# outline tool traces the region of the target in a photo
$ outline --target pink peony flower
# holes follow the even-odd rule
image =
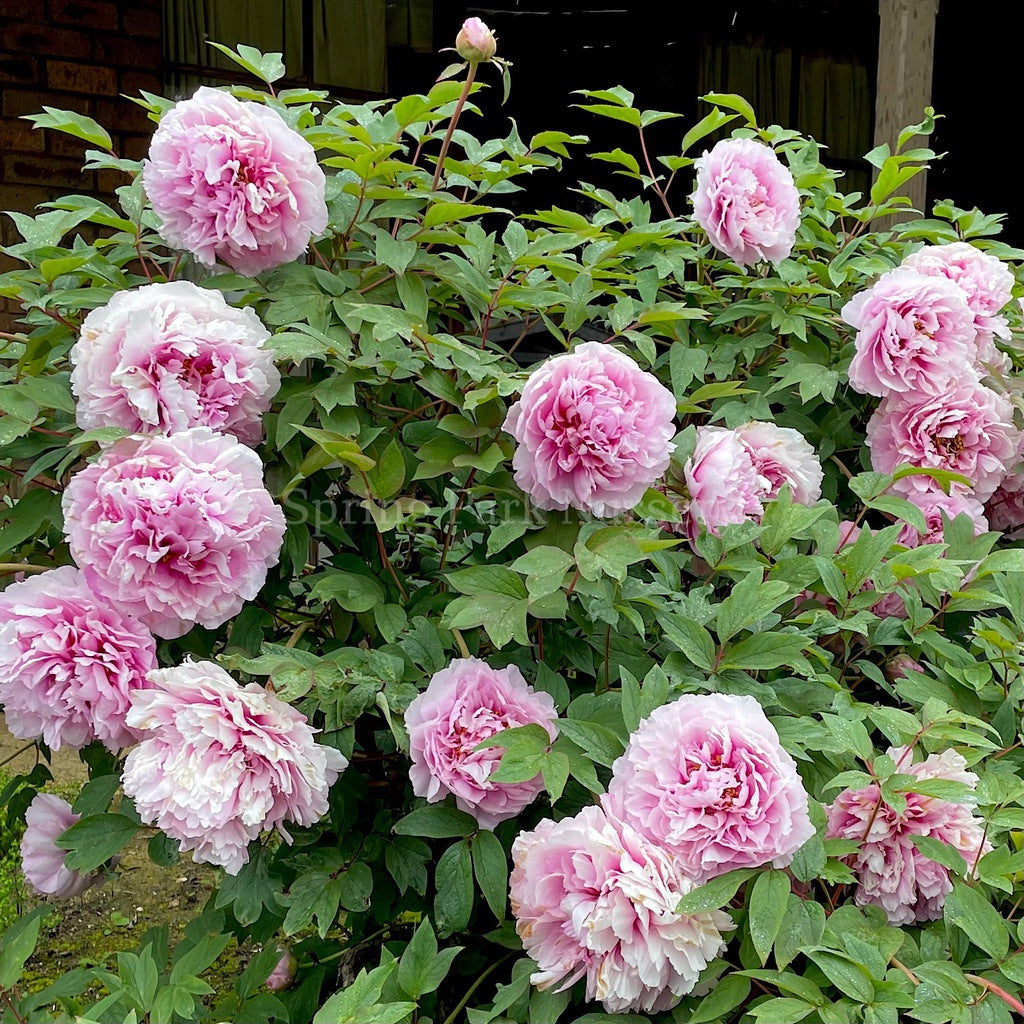
[[[974,496],[982,502],[992,495],[1016,458],[1019,433],[1013,422],[1012,406],[1006,397],[974,381],[960,381],[939,395],[915,394],[890,394],[880,404],[867,424],[867,442],[871,450],[872,467],[878,472],[891,473],[904,465],[947,470],[960,474],[972,481]],[[896,482],[893,489],[902,495],[938,489],[933,479],[925,475],[910,475]],[[954,489],[963,489],[963,485],[953,484]]]
[[[150,144],[149,156],[143,166],[143,187],[162,223],[161,236],[172,247],[190,251],[200,263],[212,267],[218,258],[241,274],[252,276],[296,259],[306,250],[312,236],[323,231],[329,218],[325,198],[325,178],[311,146],[272,109],[260,103],[240,101],[226,92],[202,86],[190,99],[179,102],[163,116]]]
[[[673,448],[675,398],[652,374],[642,371],[632,359],[606,343],[586,342],[572,352],[549,359],[531,374],[518,401],[509,409],[503,428],[519,442],[513,459],[516,481],[539,508],[563,510],[571,506],[603,518],[631,510],[667,468]]]
[[[171,433],[199,425],[234,434],[247,443],[257,444],[262,436],[262,419],[280,385],[280,376],[273,362],[273,351],[263,346],[269,334],[252,309],[230,307],[220,293],[183,281],[145,286],[116,293],[107,305],[94,309],[84,320],[79,339],[69,354],[74,367],[70,383],[78,400],[76,421],[83,430],[107,426],[122,427],[130,431]]]
[[[1024,473],[1019,468],[1007,474],[990,498],[986,506],[987,517],[992,529],[1006,532],[1015,531],[1024,526]]]
[[[737,428],[735,434],[750,456],[755,473],[763,482],[765,490],[761,497],[762,502],[775,500],[784,484],[789,486],[795,503],[813,505],[821,496],[823,472],[816,452],[798,431],[765,421],[752,421]]]
[[[886,675],[890,681],[894,683],[905,677],[912,671],[924,674],[925,670],[921,664],[906,654],[898,654],[887,663],[885,670]]]
[[[872,287],[859,293],[843,307],[842,318],[857,330],[855,344],[856,352],[849,369],[850,385],[858,392],[879,397],[892,393],[937,394],[959,380],[977,378],[973,365],[978,354],[973,314],[961,289],[949,279],[930,277],[912,270],[900,268],[883,275]]]
[[[702,426],[697,429],[697,439],[694,453],[685,463],[683,473],[690,499],[688,510],[690,536],[695,539],[702,526],[716,536],[724,526],[760,518],[763,512],[762,497],[772,489],[772,482],[759,474],[754,465],[750,450],[735,431],[715,426]]]
[[[791,254],[800,220],[799,196],[791,173],[771,148],[751,139],[728,139],[720,141],[696,161],[696,188],[691,197],[696,221],[706,232],[712,244],[741,266],[746,266],[765,259],[777,265]]]
[[[25,813],[26,828],[21,841],[21,855],[23,875],[38,893],[63,898],[79,895],[100,880],[101,876],[95,872],[84,873],[64,867],[64,861],[67,851],[56,846],[56,839],[79,820],[81,815],[74,813],[69,802],[50,794],[38,793]]]
[[[681,897],[695,887],[676,858],[636,830],[607,816],[598,806],[585,807],[577,816],[556,822],[546,818],[533,831],[520,833],[513,844],[510,898],[518,935],[539,969],[530,981],[542,990],[562,981],[560,991],[585,976],[587,1000],[599,999],[610,1014],[637,1011],[654,1014],[669,1009],[694,988],[701,971],[726,948],[722,933],[734,928],[731,918],[721,910],[682,916],[675,909]]]
[[[936,838],[958,851],[965,858],[969,873],[978,859],[993,848],[984,839],[984,821],[973,816],[968,806],[914,793],[906,793],[907,807],[902,814],[881,800],[878,785],[872,784],[859,790],[845,789],[828,809],[828,836],[861,841],[861,850],[846,859],[859,880],[855,898],[857,904],[876,904],[884,909],[891,925],[904,925],[940,919],[946,895],[953,888],[947,869],[924,855],[910,840],[912,835]],[[978,776],[966,770],[966,761],[953,750],[931,755],[914,765],[909,747],[888,749],[899,773],[915,776],[918,780],[941,779],[957,781],[975,788]]]
[[[263,585],[268,568],[277,562],[285,527],[284,516],[262,485],[262,464],[256,454],[232,438],[204,428],[194,428],[168,437],[130,437],[119,440],[71,480],[63,497],[65,530],[73,558],[81,566],[90,587],[124,613],[136,616],[162,638],[179,637],[196,623],[214,629],[240,611],[245,601],[253,600]]]
[[[930,276],[949,279],[961,289],[974,317],[975,328],[989,344],[994,337],[1006,339],[1010,334],[1006,318],[999,313],[1011,299],[1014,277],[1009,268],[997,258],[965,242],[958,242],[942,245],[927,245],[903,260],[902,267]]]
[[[777,733],[754,697],[719,694],[686,695],[655,710],[632,735],[624,754],[615,762],[604,808],[612,815],[626,822],[678,856],[683,870],[700,882],[735,868],[763,866],[785,867],[814,831],[808,816],[808,796],[791,756],[782,748]]]
[[[457,36],[455,48],[459,55],[468,62],[477,63],[490,60],[496,54],[496,38],[488,27],[480,18],[472,17],[464,21]]]
[[[433,675],[425,691],[411,702],[404,716],[409,735],[411,761],[410,776],[415,794],[434,804],[452,792],[459,808],[475,817],[482,827],[493,829],[498,823],[520,813],[544,788],[540,775],[522,784],[493,782],[490,778],[502,758],[502,747],[491,747],[476,751],[474,747],[506,729],[533,724],[543,727],[553,742],[557,735],[557,712],[551,696],[528,685],[516,665],[496,670],[478,658],[461,658]]]
[[[278,946],[281,956],[265,983],[267,988],[272,991],[282,991],[291,987],[297,972],[298,963],[296,958],[292,952],[284,947]]]
[[[154,637],[139,621],[124,616],[92,593],[80,571],[69,565],[12,584],[0,594],[0,697],[10,732],[23,740],[42,737],[51,749],[82,748],[98,738],[113,752],[136,741],[136,737],[124,724],[132,690],[147,686],[146,673],[157,665]]]
[[[908,499],[922,511],[925,517],[927,529],[923,535],[911,523],[906,523],[897,537],[897,542],[908,548],[916,547],[925,544],[943,543],[944,539],[943,515],[950,521],[964,514],[973,521],[975,537],[989,530],[982,503],[969,495],[954,491],[947,495],[940,491],[913,491],[907,495]]]
[[[150,672],[151,689],[136,691],[126,720],[144,736],[139,745],[128,754],[122,779],[124,793],[132,798],[143,822],[154,824],[179,843],[182,851],[193,851],[193,860],[222,866],[230,874],[237,874],[248,860],[248,844],[266,830],[275,829],[290,843],[285,821],[309,827],[327,813],[329,788],[349,762],[336,749],[314,742],[314,732],[303,715],[257,684],[240,685],[215,663],[187,661],[180,666]]]

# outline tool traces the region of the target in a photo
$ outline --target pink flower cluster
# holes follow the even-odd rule
[[[166,437],[128,437],[113,444],[97,460],[73,477],[63,496],[65,528],[71,553],[93,591],[121,612],[138,618],[160,637],[179,637],[196,623],[214,629],[240,611],[245,601],[254,599],[265,581],[268,568],[277,562],[285,527],[284,517],[263,486],[263,466],[257,455],[232,437],[198,427]]]
[[[518,441],[513,460],[516,482],[539,508],[563,510],[571,506],[602,518],[633,509],[645,493],[666,471],[673,449],[675,398],[652,374],[642,371],[634,360],[607,344],[587,341],[569,353],[548,360],[531,374],[519,399],[509,410],[503,428]]]
[[[800,220],[799,197],[792,174],[770,147],[751,139],[727,139],[719,142],[696,161],[696,188],[691,197],[696,221],[704,229],[713,245],[742,267],[764,260],[777,264],[791,254]]]
[[[514,843],[511,900],[518,934],[540,970],[530,978],[541,989],[562,981],[562,988],[585,976],[588,998],[601,1000],[609,1013],[666,1011],[694,987],[703,968],[725,948],[722,934],[733,926],[723,913],[685,915],[675,911],[680,898],[693,887],[736,867],[785,866],[814,832],[808,814],[808,796],[794,764],[756,700],[750,697],[709,694],[685,696],[658,709],[642,722],[613,768],[609,789],[600,804],[558,823],[545,819],[533,831],[521,833]]]
[[[703,527],[716,536],[724,526],[762,518],[765,503],[774,500],[784,486],[789,486],[794,502],[811,505],[820,498],[823,473],[816,453],[800,432],[764,421],[752,421],[733,430],[717,426],[698,427],[695,450],[684,466],[683,475],[688,495],[688,532],[694,539]]]
[[[1000,260],[965,243],[928,246],[906,258],[900,267],[882,276],[873,286],[850,300],[841,312],[845,321],[856,329],[855,352],[849,372],[853,389],[883,399],[866,427],[873,469],[890,474],[905,466],[951,471],[967,478],[971,485],[954,484],[954,488],[983,502],[992,496],[1020,457],[1020,432],[1014,424],[1012,405],[1006,396],[981,383],[985,374],[1005,371],[1007,363],[994,346],[994,339],[1010,337],[1006,320],[999,311],[1010,301],[1013,276]],[[910,475],[897,481],[893,490],[908,497],[941,490],[929,475]]]
[[[515,665],[496,670],[478,658],[461,658],[433,675],[426,690],[412,701],[404,716],[410,739],[411,778],[415,794],[434,803],[453,793],[459,808],[473,815],[483,828],[494,828],[498,823],[520,813],[544,789],[541,776],[522,783],[495,783],[490,777],[497,768],[503,752],[502,747],[474,748],[505,730],[526,725],[540,725],[553,741],[557,735],[557,713],[552,696],[529,686]]]
[[[722,935],[734,927],[730,916],[718,910],[690,915],[675,912],[680,899],[695,886],[679,859],[630,825],[612,819],[599,807],[589,806],[570,819],[542,821],[533,831],[521,833],[513,843],[510,895],[517,931],[527,952],[538,966],[530,981],[543,990],[561,982],[560,990],[585,977],[587,1000],[599,999],[609,1013],[639,1012],[656,1013],[669,1009],[694,987],[703,968],[726,948]]]
[[[150,285],[116,293],[109,303],[90,312],[69,355],[74,366],[71,381],[77,400],[77,421],[82,430],[115,425],[133,432],[171,433],[199,425],[230,433],[253,445],[262,438],[262,419],[280,385],[280,375],[273,363],[273,352],[264,345],[270,334],[251,309],[230,307],[221,294],[184,281]]]
[[[170,246],[190,251],[199,262],[212,267],[219,258],[239,273],[252,276],[295,259],[304,252],[312,236],[323,231],[329,218],[324,194],[326,180],[312,147],[270,107],[254,102],[240,101],[227,92],[202,86],[190,99],[178,103],[163,117],[153,137],[142,175],[146,193],[162,222],[161,235]]]
[[[947,892],[953,888],[948,869],[925,855],[911,840],[914,836],[935,838],[962,854],[970,874],[978,859],[993,848],[984,838],[984,824],[966,805],[915,793],[906,793],[906,809],[901,813],[881,799],[879,787],[874,784],[859,789],[843,791],[828,809],[828,837],[857,840],[861,848],[847,859],[857,878],[856,902],[881,906],[894,926],[940,919]],[[899,773],[913,776],[919,780],[941,779],[961,782],[974,789],[978,776],[967,770],[964,758],[951,749],[914,764],[910,747],[888,749]]]
[[[193,860],[222,866],[230,874],[237,874],[248,860],[248,844],[266,830],[275,829],[289,842],[285,822],[311,826],[326,813],[329,788],[349,762],[338,750],[314,742],[314,732],[304,716],[256,683],[242,686],[215,663],[188,661],[178,667],[152,671],[149,676],[150,688],[134,692],[126,722],[144,738],[128,755],[122,778],[124,793],[133,799],[141,818],[180,842],[181,851],[193,851]]]
[[[64,862],[66,851],[56,845],[57,838],[80,820],[81,815],[74,813],[67,801],[50,794],[38,793],[25,813],[26,828],[21,841],[21,862],[24,876],[38,893],[63,898],[78,895],[101,880],[101,876],[95,872],[84,873],[66,868]]]
[[[146,674],[157,665],[154,637],[140,621],[122,614],[92,592],[80,570],[67,565],[10,585],[0,595],[0,698],[11,734],[24,739],[42,738],[53,751],[65,747],[79,749],[98,739],[113,752],[134,742],[137,736],[125,725],[131,692],[147,686]]]

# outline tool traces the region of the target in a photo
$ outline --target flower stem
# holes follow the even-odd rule
[[[972,974],[963,975],[970,981],[984,988],[1005,1002],[1006,1004],[1019,1013],[1024,1014],[1024,1004],[1019,1000],[994,983],[980,976]]]
[[[463,658],[470,658],[471,654],[466,643],[464,638],[458,629],[452,629],[451,631],[455,639],[457,645]]]
[[[26,563],[0,563],[0,575],[7,575],[21,572],[36,573],[42,573],[50,570],[53,566],[45,566]]]
[[[459,1015],[464,1009],[480,985],[498,968],[515,954],[508,953],[492,964],[478,976],[454,1009],[445,1020],[443,1024],[454,1024]]]
[[[438,187],[443,171],[443,167],[453,134],[465,104],[469,96],[476,75],[477,65],[474,61],[469,66],[468,73],[444,138],[430,190],[435,191]]]

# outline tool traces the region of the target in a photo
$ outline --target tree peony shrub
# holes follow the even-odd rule
[[[559,128],[520,138],[491,87],[529,56],[495,51],[493,30],[470,18],[419,94],[343,105],[310,87],[265,89],[284,75],[278,55],[228,51],[257,80],[173,101],[143,96],[156,128],[146,163],[127,161],[88,117],[53,109],[29,119],[89,146],[88,169],[122,177],[116,201],[69,194],[43,211],[11,214],[0,292],[23,310],[0,341],[0,701],[25,750],[4,767],[0,815],[30,824],[22,916],[0,940],[0,1022],[575,1024],[772,1024],[1011,1023],[1021,1015],[1022,769],[1024,314],[1021,251],[999,240],[1000,218],[940,201],[917,217],[897,189],[929,162],[933,114],[869,156],[876,173],[868,195],[850,190],[822,141],[757,121],[741,97],[712,93],[698,119],[640,108],[622,86],[579,93],[579,106],[601,120],[600,147]],[[132,928],[96,927],[108,946],[68,973],[30,884],[133,875],[146,857],[174,888],[185,855],[202,862],[204,905]],[[534,185],[552,172],[568,186],[562,198]],[[91,897],[73,897],[67,913],[91,921]]]

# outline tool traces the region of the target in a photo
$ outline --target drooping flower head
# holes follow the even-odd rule
[[[858,392],[879,397],[892,393],[939,394],[957,381],[976,379],[977,342],[974,315],[960,286],[945,277],[930,277],[911,269],[900,268],[885,274],[870,288],[858,293],[842,309],[842,318],[857,330],[855,342],[856,353],[849,368],[850,385]]]
[[[144,189],[162,222],[160,233],[169,246],[191,252],[200,263],[212,267],[218,258],[240,274],[252,276],[295,259],[304,252],[312,236],[323,231],[329,218],[325,200],[325,178],[312,147],[271,108],[259,103],[238,100],[227,92],[201,86],[191,98],[178,103],[164,115],[152,139],[143,174]]]
[[[240,685],[215,663],[186,661],[181,666],[150,672],[151,689],[136,692],[126,720],[144,736],[127,758],[122,779],[125,794],[132,798],[143,821],[155,825],[180,844],[181,851],[193,851],[193,860],[222,866],[230,874],[237,874],[248,860],[248,844],[264,831],[275,829],[290,843],[286,822],[309,827],[327,812],[329,788],[347,765],[347,759],[333,748],[317,743],[306,717],[258,684]]]
[[[21,841],[21,859],[24,876],[38,893],[63,898],[79,895],[98,881],[100,877],[96,872],[84,873],[66,868],[64,862],[67,851],[56,845],[56,838],[80,820],[81,815],[74,813],[68,802],[51,794],[38,793],[25,813],[26,828]]]
[[[137,617],[161,637],[177,638],[197,623],[214,629],[237,613],[261,590],[268,568],[277,562],[285,527],[284,517],[263,486],[260,457],[233,438],[202,427],[167,436],[129,437],[117,441],[94,462],[73,477],[63,496],[65,529],[71,551],[92,590],[124,613]]]
[[[66,565],[10,585],[0,595],[0,698],[11,734],[28,740],[42,737],[51,749],[83,748],[97,738],[113,751],[133,743],[137,736],[124,724],[132,690],[147,686],[146,673],[156,667],[155,640],[140,621],[121,614],[89,589],[80,570]]]
[[[415,794],[435,803],[452,793],[459,808],[475,817],[482,827],[489,828],[520,813],[544,789],[541,776],[522,783],[493,782],[490,778],[501,760],[502,748],[494,746],[475,751],[477,745],[503,731],[525,725],[540,725],[554,741],[557,735],[557,712],[551,695],[531,688],[515,665],[496,670],[480,659],[463,657],[433,675],[426,690],[411,702],[404,716],[410,739],[410,776]]]
[[[106,305],[93,310],[84,321],[79,338],[69,354],[74,367],[70,381],[77,400],[76,419],[82,429],[111,426],[141,433],[171,433],[199,425],[230,433],[247,443],[258,443],[262,436],[262,419],[280,385],[280,375],[273,363],[273,353],[264,344],[269,334],[252,309],[231,307],[219,292],[182,281],[147,285],[135,290],[116,292]]]
[[[906,793],[906,809],[901,813],[881,799],[878,785],[872,784],[860,789],[845,789],[828,809],[828,837],[858,840],[861,844],[859,851],[846,859],[857,877],[856,903],[882,906],[892,925],[907,925],[941,918],[946,895],[953,889],[947,868],[923,854],[909,837],[920,836],[935,838],[961,853],[970,871],[978,859],[993,848],[984,838],[984,822],[973,815],[969,805],[913,793]],[[887,750],[901,774],[911,775],[920,780],[937,779],[957,781],[975,788],[978,776],[967,770],[964,758],[953,750],[928,756],[924,761],[914,764],[908,747]]]
[[[587,341],[572,352],[549,359],[531,374],[519,400],[509,409],[504,428],[518,443],[513,460],[516,481],[539,508],[564,510],[570,506],[604,518],[632,509],[667,469],[673,447],[675,398],[653,375],[641,370],[634,360],[607,344]]]
[[[994,336],[1007,339],[1011,335],[1005,318],[1000,312],[1011,299],[1014,277],[1008,266],[996,257],[964,241],[940,245],[927,245],[904,259],[902,266],[922,274],[950,280],[960,288],[972,312],[977,331],[990,339]]]
[[[763,502],[775,500],[784,485],[789,485],[794,503],[812,505],[820,498],[823,473],[817,454],[804,437],[796,429],[781,427],[770,421],[751,421],[735,429],[735,434],[750,456],[754,470],[765,489],[759,500]]]
[[[704,229],[713,245],[742,267],[764,260],[777,264],[790,255],[800,221],[799,196],[791,173],[770,147],[750,139],[727,139],[719,142],[696,161],[696,188],[691,197],[696,221]]]
[[[992,529],[1006,532],[1019,530],[1024,524],[1024,473],[1019,469],[1010,471],[990,497],[986,506],[987,517]]]
[[[785,866],[814,831],[808,816],[808,796],[792,758],[782,746],[777,733],[754,697],[719,694],[687,695],[657,709],[638,726],[622,756],[614,764],[605,805],[608,811],[676,854],[685,873],[701,881],[735,868],[764,865]]]
[[[983,502],[992,495],[1016,459],[1020,434],[1013,422],[1013,408],[1006,397],[975,381],[961,381],[937,396],[919,393],[891,394],[882,400],[869,421],[866,430],[873,468],[878,472],[891,473],[904,465],[947,470],[965,476],[972,483],[974,497]],[[909,475],[897,481],[892,489],[902,494],[936,489],[935,481],[927,475]],[[962,490],[964,485],[953,483],[952,488]]]
[[[585,976],[587,1000],[600,1000],[609,1013],[639,1012],[654,1013],[669,1009],[693,989],[703,968],[726,948],[722,933],[734,928],[730,917],[720,910],[683,916],[675,911],[680,899],[695,886],[676,857],[630,826],[608,817],[602,809],[591,805],[572,818],[542,821],[533,831],[520,833],[513,844],[510,895],[518,935],[539,968],[530,979],[541,990],[560,983],[561,990]]]
[[[689,495],[689,531],[691,538],[696,538],[702,526],[717,536],[722,527],[760,518],[763,512],[762,498],[770,489],[769,479],[760,475],[754,465],[750,450],[735,431],[716,426],[697,427],[697,438],[694,452],[684,465],[683,475]]]
[[[290,988],[294,981],[297,972],[298,962],[293,952],[289,949],[278,946],[281,957],[266,980],[266,987],[271,991],[282,991]]]

